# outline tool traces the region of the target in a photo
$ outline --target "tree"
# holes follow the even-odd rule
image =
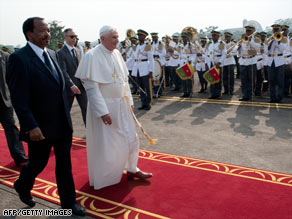
[[[52,49],[56,51],[58,47],[57,48],[58,41],[64,41],[64,35],[63,30],[65,26],[58,25],[62,22],[60,22],[55,20],[49,22],[49,25],[51,37],[50,45],[49,43],[48,48]]]

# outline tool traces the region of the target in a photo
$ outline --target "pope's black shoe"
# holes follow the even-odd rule
[[[20,185],[19,180],[16,180],[14,184],[14,187],[19,196],[20,200],[24,203],[31,207],[34,207],[35,206],[35,202],[30,193],[30,191],[24,191],[24,190]]]
[[[83,207],[76,203],[72,204],[74,205],[67,207],[69,206],[62,206],[63,209],[70,209],[72,210],[72,214],[79,216],[84,216],[86,215],[86,211]]]

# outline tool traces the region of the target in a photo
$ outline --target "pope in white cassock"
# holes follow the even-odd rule
[[[126,170],[128,179],[139,178],[144,179],[152,177],[152,174],[143,172],[137,167],[139,148],[139,140],[136,131],[136,127],[130,111],[133,110],[133,101],[128,82],[128,70],[124,61],[120,53],[116,48],[118,41],[119,43],[117,30],[109,26],[103,26],[100,31],[101,44],[100,44],[85,54],[80,63],[75,76],[83,81],[87,93],[88,101],[86,128],[87,156],[88,160],[89,180],[90,186],[94,186],[94,190],[119,183],[124,170]]]

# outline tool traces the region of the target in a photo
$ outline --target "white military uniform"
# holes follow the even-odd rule
[[[257,59],[255,55],[250,55],[249,52],[251,50],[255,50],[257,54],[258,53],[260,48],[260,44],[255,42],[255,39],[252,35],[251,41],[247,42],[248,43],[244,42],[241,44],[241,48],[239,52],[240,54],[239,64],[242,65],[246,66],[255,64],[257,63]]]
[[[159,39],[156,44],[154,41],[151,43],[152,47],[153,55],[154,56],[158,55],[159,56],[158,60],[163,67],[165,64],[165,58],[166,52],[164,43],[162,43]]]
[[[221,63],[220,67],[222,67],[224,63],[224,61],[226,57],[226,48],[224,45],[224,49],[221,49],[219,48],[220,44],[225,43],[220,40],[219,40],[215,43],[212,41],[209,45],[207,54],[209,54],[206,57],[206,65],[207,63],[210,69],[212,64],[213,65],[214,65],[220,62]]]
[[[141,45],[139,43],[136,48],[136,52],[135,50],[132,55],[127,62],[128,63],[133,61],[134,59],[134,63],[132,71],[132,75],[135,77],[137,77],[137,73],[139,70],[139,74],[141,77],[149,74],[149,72],[153,72],[154,65],[153,61],[154,61],[153,57],[153,53],[151,49],[149,51],[145,51],[145,47],[148,45],[145,43]]]

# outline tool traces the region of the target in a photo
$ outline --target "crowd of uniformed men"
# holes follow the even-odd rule
[[[186,28],[179,34],[164,37],[160,41],[157,33],[150,33],[152,40],[148,38],[148,33],[141,29],[137,31],[136,35],[131,36],[121,43],[120,51],[125,60],[131,76],[130,78],[133,86],[132,93],[140,93],[142,105],[139,109],[149,110],[151,107],[151,97],[159,97],[165,87],[173,87],[172,91],[178,91],[182,89],[183,94],[182,97],[191,97],[193,93],[194,79],[181,80],[176,73],[177,68],[187,63],[193,66],[198,76],[201,87],[195,92],[203,93],[207,93],[207,83],[203,76],[204,73],[214,66],[216,66],[220,73],[220,79],[218,83],[210,85],[210,95],[209,99],[217,99],[224,95],[233,95],[234,89],[234,78],[241,78],[242,97],[238,101],[252,101],[254,96],[261,96],[263,91],[270,91],[270,103],[280,103],[284,97],[289,98],[291,94],[292,62],[291,54],[292,50],[292,41],[288,34],[289,26],[283,25],[273,24],[272,27],[274,34],[268,37],[266,32],[256,32],[255,28],[251,25],[245,26],[245,34],[243,34],[241,39],[236,42],[232,37],[232,33],[228,32],[221,33],[215,30],[211,32],[212,37],[209,39],[206,37],[197,37],[195,29],[190,27]]]

